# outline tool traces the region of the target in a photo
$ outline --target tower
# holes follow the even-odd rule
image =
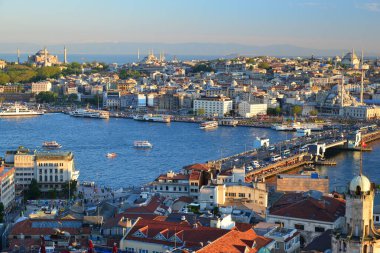
[[[363,51],[362,49],[361,58],[361,81],[360,96],[360,103],[363,104],[364,90],[364,71],[363,67],[364,63]]]
[[[17,49],[17,64],[20,64],[20,51],[21,50]]]
[[[140,60],[140,56],[139,47],[137,50],[137,56],[138,62]]]
[[[64,64],[67,64],[67,50],[65,46],[64,47]]]
[[[44,65],[46,68],[47,64],[47,50],[45,46],[44,51]]]

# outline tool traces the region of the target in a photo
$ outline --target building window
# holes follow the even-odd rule
[[[165,188],[167,192],[169,189],[169,187],[167,186]]]
[[[294,225],[295,229],[302,230],[304,230],[304,225],[300,224],[296,224]]]
[[[324,232],[325,230],[325,228],[323,227],[315,227],[315,232]]]
[[[379,216],[375,216],[375,221],[379,222],[377,221],[379,221]]]
[[[245,193],[240,193],[238,194],[240,198],[244,198],[245,197]]]
[[[129,248],[127,247],[126,249],[126,253],[135,253],[134,248]]]
[[[139,249],[139,253],[148,253],[148,250],[143,249]]]

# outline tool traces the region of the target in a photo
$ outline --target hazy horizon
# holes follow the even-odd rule
[[[43,0],[0,0],[0,39],[0,52],[13,53],[19,48],[24,52],[32,53],[46,46],[54,51],[66,44],[72,53],[92,54],[97,51],[116,54],[134,54],[138,47],[143,52],[150,48],[175,54],[213,54],[217,55],[234,54],[261,54],[255,50],[263,49],[263,55],[274,50],[274,54],[283,54],[287,50],[289,55],[316,54],[341,54],[354,48],[358,51],[364,49],[369,55],[380,55],[380,33],[376,32],[380,21],[380,0],[269,0],[265,1],[257,0],[202,0],[184,1],[158,0],[111,0],[107,1],[91,0],[57,0],[53,1]]]

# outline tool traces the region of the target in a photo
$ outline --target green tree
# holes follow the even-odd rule
[[[258,64],[258,68],[265,69],[267,70],[271,68],[269,64],[270,63],[264,62],[262,62]]]
[[[68,102],[72,103],[78,100],[78,95],[76,94],[70,94],[68,97]]]
[[[205,114],[205,109],[201,108],[197,110],[197,115],[202,116]]]
[[[77,181],[75,180],[71,180],[70,182],[66,182],[63,186],[62,188],[62,192],[66,198],[73,198],[77,189]]]
[[[119,73],[120,80],[121,79],[127,79],[131,78],[136,79],[140,78],[142,74],[138,71],[134,70],[128,70],[122,69]]]
[[[5,216],[4,210],[4,206],[2,202],[0,202],[0,223],[3,223],[4,221],[4,214]]]
[[[39,79],[43,80],[49,78],[58,78],[61,73],[61,69],[58,67],[52,66],[48,66],[50,67],[42,67],[37,70],[37,79]]]
[[[311,110],[309,114],[312,116],[317,116],[318,115],[318,111],[316,110]]]
[[[58,94],[48,91],[44,92],[40,92],[36,97],[36,101],[39,103],[52,103],[56,101],[58,96],[56,95]]]
[[[197,65],[192,68],[192,72],[194,73],[203,72],[210,72],[214,71],[209,65],[205,64],[199,64]]]
[[[32,179],[27,192],[27,199],[37,199],[41,196],[41,192],[38,184],[36,180],[34,179]]]
[[[293,106],[292,110],[293,114],[297,115],[301,115],[302,111],[303,110],[301,106],[296,105],[294,106]]]
[[[3,85],[10,82],[10,78],[9,75],[3,72],[0,72],[0,85]]]

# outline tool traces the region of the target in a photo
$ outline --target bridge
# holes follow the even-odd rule
[[[263,166],[246,172],[246,181],[249,182],[259,179],[268,178],[291,170],[303,166],[310,164],[324,156],[327,149],[335,148],[345,150],[360,150],[363,142],[368,143],[380,139],[380,130],[376,129],[372,127],[370,130],[368,127],[364,130],[358,129],[339,129],[328,130],[321,133],[314,134],[309,137],[304,136],[295,138],[277,143],[270,147],[264,147],[243,152],[217,160],[209,161],[209,163],[220,164],[221,170],[229,169],[233,166],[240,167],[244,167],[252,161],[257,161]],[[270,162],[270,157],[274,155],[279,155],[283,156],[282,160],[275,162]],[[285,159],[282,151],[286,149],[291,152]],[[302,146],[308,146],[307,152],[300,152]]]

